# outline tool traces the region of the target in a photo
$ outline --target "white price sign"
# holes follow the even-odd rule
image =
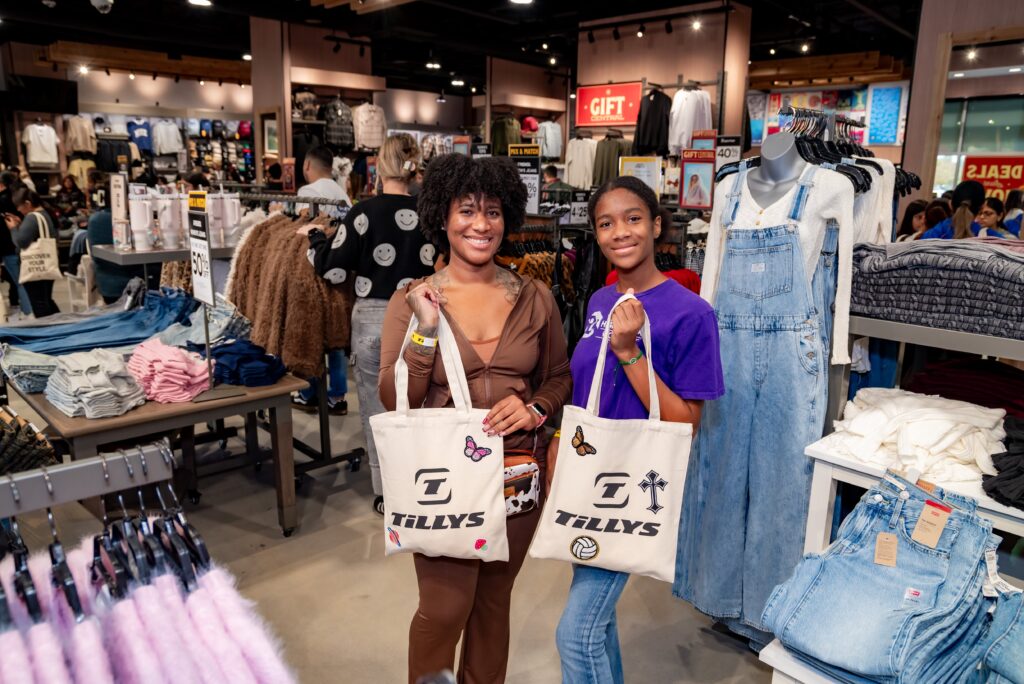
[[[589,223],[589,216],[588,211],[590,195],[590,191],[573,191],[572,198],[570,216],[570,223],[573,225],[584,225]]]
[[[718,136],[717,141],[715,171],[719,170],[724,165],[733,162],[740,161],[742,152],[741,144],[741,140],[739,136]]]
[[[193,295],[196,299],[212,307],[216,304],[215,299],[213,278],[210,264],[211,260],[209,241],[208,218],[206,211],[206,192],[190,192],[188,218],[191,272]]]
[[[514,160],[520,176],[528,191],[527,214],[535,214],[539,213],[540,195],[540,169],[541,165],[540,152],[540,145],[532,144],[509,144],[509,157]]]

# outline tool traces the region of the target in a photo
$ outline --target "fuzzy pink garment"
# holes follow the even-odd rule
[[[92,537],[87,537],[83,544],[67,553],[67,561],[76,585],[85,615],[92,615],[94,608],[94,589],[91,582],[90,571],[92,548]]]
[[[237,645],[226,629],[207,590],[200,586],[187,596],[186,605],[194,627],[220,664],[224,672],[228,675],[226,681],[236,684],[255,684],[257,680]]]
[[[36,682],[43,684],[71,684],[71,680],[60,643],[51,625],[45,622],[32,626],[27,633],[26,640],[32,663],[32,669]]]
[[[16,629],[11,629],[0,634],[0,683],[5,684],[33,684],[32,665],[26,645],[21,633]]]
[[[74,626],[66,647],[71,665],[71,672],[76,684],[113,684],[114,680],[107,652],[104,647],[100,624],[96,616],[90,616]]]
[[[191,622],[178,581],[174,576],[168,574],[156,578],[152,584],[160,592],[168,629],[174,629],[185,645],[185,651],[195,662],[204,684],[219,684],[230,681],[207,645],[196,631]]]
[[[166,681],[156,657],[151,651],[135,606],[131,599],[123,599],[114,603],[102,616],[103,636],[115,678],[122,684],[161,684]]]
[[[168,628],[168,619],[160,592],[156,587],[151,585],[137,587],[132,593],[132,597],[143,625],[147,633],[147,639],[158,659],[168,680],[178,684],[200,684],[202,680],[195,664],[187,652],[176,630]]]
[[[284,662],[281,645],[254,608],[254,604],[240,595],[235,586],[234,578],[224,569],[216,566],[200,578],[199,583],[208,590],[221,617],[230,635],[238,645],[257,679],[262,684],[282,684],[295,682],[296,678]]]

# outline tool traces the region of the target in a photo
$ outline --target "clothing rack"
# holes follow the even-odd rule
[[[789,126],[791,130],[793,123],[800,121],[809,121],[814,122],[816,126],[821,127],[822,136],[824,140],[833,140],[836,136],[837,125],[843,128],[865,128],[865,122],[837,114],[833,111],[819,110],[786,105],[779,109],[779,116],[789,116],[793,118]]]
[[[717,121],[717,127],[719,131],[723,130],[726,75],[725,70],[719,70],[715,79],[703,80],[685,79],[683,74],[677,74],[676,84],[665,86],[648,81],[646,77],[642,78],[642,92],[646,92],[649,87],[655,87],[663,91],[667,90],[694,89],[704,86],[716,86],[716,92],[718,116]]]
[[[292,441],[295,449],[312,459],[310,463],[296,463],[295,468],[296,475],[303,475],[310,471],[344,462],[348,463],[352,472],[358,472],[363,457],[366,453],[364,448],[358,447],[333,457],[330,434],[328,398],[328,373],[326,368],[318,379],[317,403],[320,443],[320,450],[311,447],[296,437]],[[251,201],[263,203],[279,202],[306,203],[310,205],[311,217],[316,217],[318,205],[341,206],[350,206],[344,200],[309,197],[301,197],[294,195],[266,193],[239,193],[240,201]],[[259,425],[269,431],[269,426],[264,420]]]
[[[173,477],[173,469],[179,463],[165,438],[159,442],[53,466],[8,475],[0,481],[0,518],[7,518],[75,501],[87,499],[169,480]]]

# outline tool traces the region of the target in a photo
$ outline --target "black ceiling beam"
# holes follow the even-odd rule
[[[912,41],[916,41],[916,36],[911,32],[890,19],[881,13],[874,9],[857,0],[845,0],[846,3],[899,34],[904,36]]]
[[[467,8],[454,3],[446,2],[443,0],[420,0],[421,3],[438,7],[475,17],[481,19],[505,24],[515,26],[521,23],[518,21],[479,11]]]

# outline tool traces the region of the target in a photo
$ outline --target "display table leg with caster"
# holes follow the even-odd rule
[[[271,439],[278,507],[279,522],[285,537],[291,536],[297,524],[294,453],[292,442],[293,435],[290,397],[285,396],[271,407],[269,413]]]

